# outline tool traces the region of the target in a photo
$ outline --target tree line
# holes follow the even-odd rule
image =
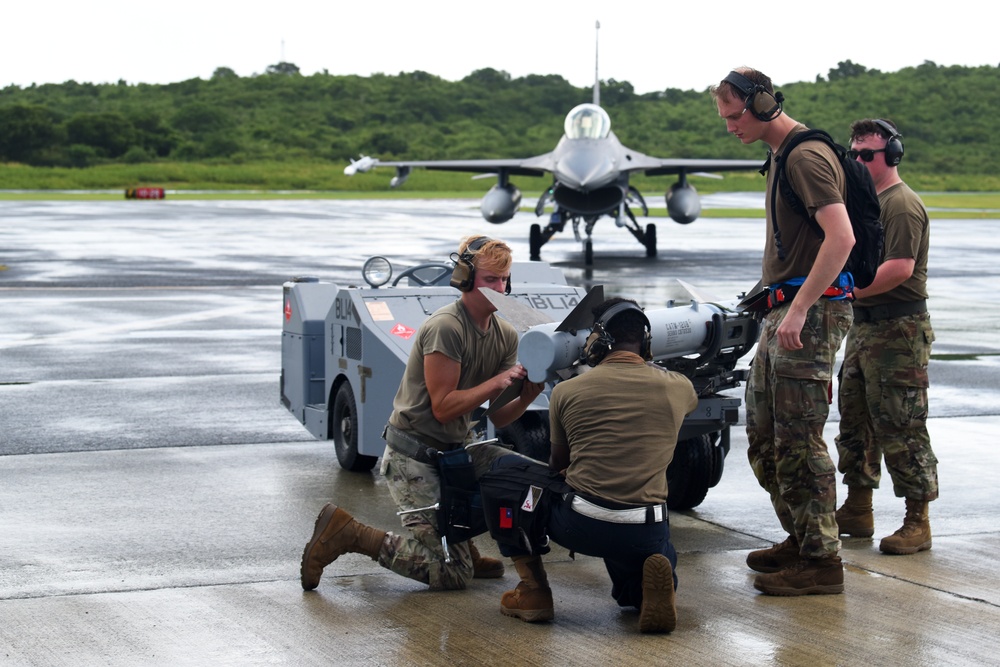
[[[134,164],[161,161],[241,164],[259,161],[299,161],[345,163],[363,153],[385,159],[447,159],[523,157],[550,151],[562,134],[562,121],[569,109],[592,98],[592,89],[575,87],[559,75],[532,75],[516,78],[492,68],[476,70],[458,82],[420,71],[366,76],[302,75],[293,63],[277,63],[260,75],[239,78],[231,69],[220,66],[209,80],[197,78],[170,84],[101,84],[69,82],[0,89],[0,162],[79,168],[111,163]],[[989,126],[993,111],[1000,107],[997,67],[938,66],[931,61],[888,74],[847,61],[815,80],[781,86],[788,114],[810,126],[826,129],[840,142],[847,143],[850,122],[861,117],[888,117],[898,124],[905,140],[908,174],[1000,174],[1000,138]],[[603,80],[600,101],[611,117],[613,130],[625,144],[655,156],[749,158],[750,150],[728,136],[708,91],[671,89],[638,95],[628,81]]]

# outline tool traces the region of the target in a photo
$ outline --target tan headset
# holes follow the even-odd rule
[[[782,93],[778,92],[772,95],[764,86],[753,82],[745,76],[735,71],[731,71],[724,80],[739,91],[744,101],[745,107],[755,117],[764,122],[770,122],[779,116],[782,112],[782,104],[784,100]]]
[[[452,253],[452,260],[456,263],[450,281],[450,285],[465,293],[472,290],[474,285],[476,268],[474,262],[477,252],[492,239],[486,236],[479,236],[470,241],[467,245],[465,250],[460,254]],[[506,281],[505,295],[511,292],[511,280]]]

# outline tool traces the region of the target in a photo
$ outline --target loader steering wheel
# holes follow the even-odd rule
[[[408,278],[411,284],[415,284],[422,287],[439,286],[448,285],[454,268],[452,265],[438,262],[433,262],[414,266],[406,269],[399,274],[392,283],[392,286],[397,286],[402,279]]]

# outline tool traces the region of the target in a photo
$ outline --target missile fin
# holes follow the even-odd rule
[[[594,323],[593,308],[605,301],[603,285],[595,285],[587,294],[556,328],[556,332],[567,332],[593,328]]]
[[[480,288],[481,293],[490,301],[501,315],[517,329],[519,333],[523,333],[532,327],[541,324],[552,323],[552,319],[542,312],[525,305],[513,298],[487,288]]]

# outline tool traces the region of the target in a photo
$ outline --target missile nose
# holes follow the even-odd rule
[[[539,383],[547,380],[549,371],[554,365],[555,359],[555,343],[550,334],[537,330],[529,330],[522,337],[519,347],[519,361],[527,372],[528,381]]]

